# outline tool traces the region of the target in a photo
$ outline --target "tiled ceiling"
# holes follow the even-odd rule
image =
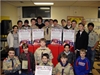
[[[54,2],[54,5],[52,6],[91,6],[100,7],[100,0],[0,0],[2,1],[1,3],[2,5],[2,2],[5,2],[11,4],[15,6],[35,6],[34,3],[35,2]]]

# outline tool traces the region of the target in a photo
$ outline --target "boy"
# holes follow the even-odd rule
[[[67,57],[68,55],[68,63],[73,64],[73,62],[75,58],[73,53],[71,52],[70,51],[70,45],[69,44],[65,44],[64,47],[64,51],[61,53],[60,54],[58,57],[58,62],[60,62],[60,60],[61,54],[65,53],[66,55]]]
[[[45,52],[42,56],[42,60],[41,58],[42,62],[38,65],[43,66],[51,66],[53,69],[54,66],[52,62],[49,62],[49,55],[46,53]],[[54,75],[54,68],[52,72],[53,72]]]
[[[51,28],[49,22],[49,20],[47,18],[44,22],[45,26],[41,29],[44,29],[44,37],[46,40],[47,45],[50,44],[51,34]]]
[[[89,60],[85,57],[86,53],[86,50],[85,49],[81,49],[80,52],[80,57],[78,57],[74,65],[75,73],[77,75],[81,75],[79,74],[84,75],[88,75],[88,74],[90,71],[90,64]]]
[[[42,56],[42,60],[41,58],[42,62],[38,65],[45,66],[52,66],[53,68],[53,63],[49,62],[49,55],[46,53],[45,52]]]
[[[80,55],[80,49],[84,49],[87,50],[88,44],[88,35],[84,28],[84,25],[81,23],[80,22],[78,26],[79,28],[78,34],[77,32],[75,39],[76,37],[75,45],[75,49],[76,57],[77,59]]]
[[[33,75],[35,70],[35,62],[34,55],[33,54],[29,52],[28,48],[28,44],[24,43],[22,46],[23,51],[24,51],[19,57],[20,60],[22,65],[21,69],[22,73],[22,75]]]
[[[53,56],[50,49],[47,47],[46,46],[46,39],[45,38],[41,38],[40,40],[40,44],[41,46],[36,50],[34,54],[36,63],[37,65],[41,62],[41,58],[44,53],[50,54],[49,55],[50,59],[49,57],[50,61],[53,59]]]
[[[56,65],[55,70],[56,75],[74,75],[73,69],[70,63],[68,63],[68,56],[64,53],[62,53],[60,58],[60,62]]]
[[[8,57],[4,59],[3,64],[3,68],[5,75],[19,75],[18,71],[20,70],[21,66],[20,62],[18,58],[18,57],[15,56],[15,52],[14,48],[10,47],[12,48],[9,48],[8,55]]]

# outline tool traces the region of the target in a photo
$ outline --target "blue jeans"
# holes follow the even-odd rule
[[[21,75],[35,75],[31,72],[22,72]]]
[[[87,57],[90,61],[90,70],[92,70],[94,62],[95,56],[95,50],[91,50],[92,47],[88,47],[87,52]]]
[[[14,48],[15,50],[15,55],[18,56],[19,56],[19,48]]]

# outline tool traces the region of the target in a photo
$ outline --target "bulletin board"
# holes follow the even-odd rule
[[[76,20],[78,24],[79,23],[80,23],[83,18],[84,20],[84,17],[82,16],[67,16],[67,19],[70,19],[72,22],[72,20]]]

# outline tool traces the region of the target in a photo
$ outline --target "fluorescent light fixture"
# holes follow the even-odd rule
[[[44,11],[47,12],[51,12],[49,11]]]
[[[35,5],[54,5],[54,3],[52,2],[34,2]]]
[[[46,10],[44,9],[48,10],[51,8],[45,7],[40,7],[41,10]]]

